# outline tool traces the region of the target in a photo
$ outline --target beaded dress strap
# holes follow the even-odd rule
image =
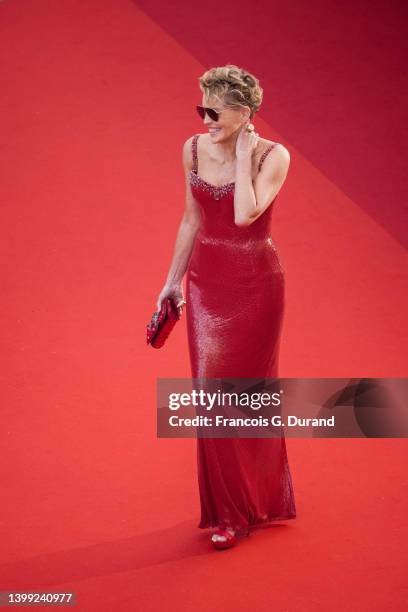
[[[197,146],[198,134],[193,135],[192,145],[193,165],[193,170],[197,175],[198,171],[198,163]]]
[[[258,168],[258,172],[260,171],[263,163],[266,157],[273,148],[274,147],[276,143],[273,143],[267,147],[263,153],[260,159]]]

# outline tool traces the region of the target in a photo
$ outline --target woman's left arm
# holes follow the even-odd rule
[[[243,227],[250,225],[268,208],[280,190],[286,178],[290,163],[290,153],[282,144],[278,143],[269,153],[265,159],[260,171],[253,182],[251,177],[252,159],[252,152],[240,155],[237,159],[234,204],[234,220],[236,225]]]

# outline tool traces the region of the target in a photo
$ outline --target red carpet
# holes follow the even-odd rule
[[[398,60],[403,51],[403,3],[320,3],[311,5],[260,3],[258,12],[241,3],[194,6],[180,1],[177,11],[161,1],[149,6],[129,0],[41,0],[0,3],[0,42],[3,61],[2,116],[2,237],[3,293],[1,319],[3,333],[1,467],[3,494],[0,516],[0,590],[75,591],[80,612],[171,610],[382,611],[407,609],[407,524],[406,439],[288,440],[288,448],[299,518],[257,531],[235,549],[219,553],[211,549],[206,532],[197,529],[199,513],[194,440],[156,439],[156,377],[189,377],[185,320],[177,326],[167,346],[158,352],[145,345],[145,328],[167,273],[184,204],[184,181],[181,159],[182,142],[203,127],[193,108],[200,96],[198,78],[208,67],[232,61],[258,74],[265,89],[265,101],[255,125],[262,136],[284,143],[292,154],[291,168],[274,213],[273,232],[287,275],[287,306],[281,354],[281,376],[407,377],[406,184],[402,161],[407,141],[403,132],[404,89]]]

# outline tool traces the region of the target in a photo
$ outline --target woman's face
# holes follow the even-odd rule
[[[248,107],[233,107],[235,108],[226,107],[222,101],[215,97],[209,97],[207,100],[203,94],[202,103],[203,106],[212,108],[217,111],[221,111],[217,122],[210,118],[206,112],[203,122],[206,128],[209,132],[212,142],[221,142],[229,139],[235,133],[240,130],[242,126],[249,117],[250,111]]]

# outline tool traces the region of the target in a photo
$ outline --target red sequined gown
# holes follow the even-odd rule
[[[193,195],[200,206],[202,221],[186,273],[186,319],[192,377],[212,377],[249,378],[278,377],[279,344],[284,310],[284,273],[269,229],[273,203],[251,226],[241,227],[235,226],[233,211],[235,182],[217,187],[202,179],[198,173],[199,133],[192,139],[193,168],[190,172],[190,182]],[[231,527],[239,533],[246,533],[252,525],[280,519],[291,519],[296,517],[295,502],[284,437],[278,438],[197,438],[197,460],[201,515],[198,527]],[[259,171],[266,156],[276,143],[272,143],[264,150],[259,163]]]

